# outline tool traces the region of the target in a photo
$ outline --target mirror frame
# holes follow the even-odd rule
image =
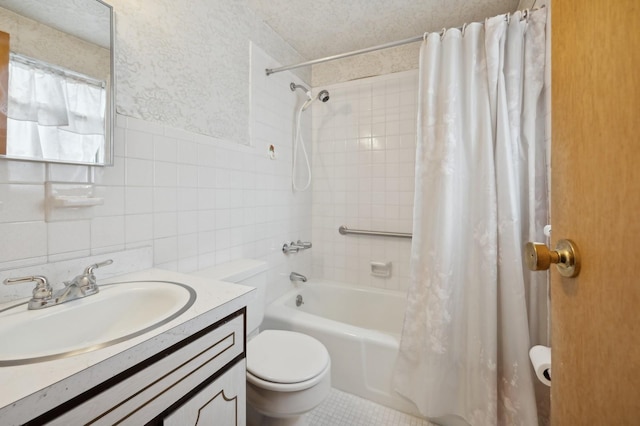
[[[108,8],[110,19],[109,29],[110,33],[109,39],[110,41],[110,69],[107,93],[107,103],[105,111],[105,151],[103,163],[80,162],[75,161],[51,159],[43,159],[24,157],[5,155],[0,155],[0,160],[28,161],[33,162],[61,164],[80,165],[103,167],[106,166],[113,166],[115,154],[114,151],[114,136],[116,113],[116,104],[115,97],[116,93],[115,80],[115,62],[116,40],[115,15],[113,6],[102,0],[90,0],[101,4]]]

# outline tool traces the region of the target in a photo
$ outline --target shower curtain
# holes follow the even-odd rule
[[[410,281],[400,352],[394,374],[394,385],[397,391],[412,401],[427,418],[444,425],[538,425],[534,376],[528,357],[528,350],[534,344],[547,344],[547,284],[545,272],[534,275],[523,269],[522,251],[525,241],[544,241],[543,228],[548,220],[546,173],[544,82],[546,9],[523,14],[503,15],[439,34],[429,34],[421,48],[420,67],[418,144],[416,162],[416,187]]]

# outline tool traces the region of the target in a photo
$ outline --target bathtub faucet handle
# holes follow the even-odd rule
[[[297,246],[301,248],[302,249],[309,249],[312,247],[312,243],[310,242],[304,242],[300,240],[299,240],[294,244]]]
[[[300,240],[299,239],[296,243],[292,241],[284,244],[282,248],[283,253],[287,254],[290,253],[296,253],[302,250],[310,249],[312,247],[312,243],[310,242],[304,242]]]
[[[300,249],[299,245],[298,247],[294,242],[293,242],[284,243],[284,244],[282,248],[282,252],[286,254],[291,253],[297,253]]]

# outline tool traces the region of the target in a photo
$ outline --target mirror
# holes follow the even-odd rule
[[[114,31],[113,8],[100,0],[0,0],[0,89],[0,112],[0,158],[75,164],[109,165],[113,163],[114,77]],[[9,53],[3,54],[4,38],[8,37]],[[6,141],[2,140],[2,125],[6,125]]]

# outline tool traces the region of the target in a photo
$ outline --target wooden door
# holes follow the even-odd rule
[[[582,271],[576,279],[561,278],[553,266],[551,285],[552,358],[551,425],[640,425],[640,2],[635,0],[597,1],[557,0],[552,3],[552,142],[551,220],[553,228],[552,246],[560,238],[570,238],[576,242],[582,255]]]
[[[8,73],[10,54],[10,34],[0,31],[0,155],[7,155],[7,114],[6,116],[8,101]]]

